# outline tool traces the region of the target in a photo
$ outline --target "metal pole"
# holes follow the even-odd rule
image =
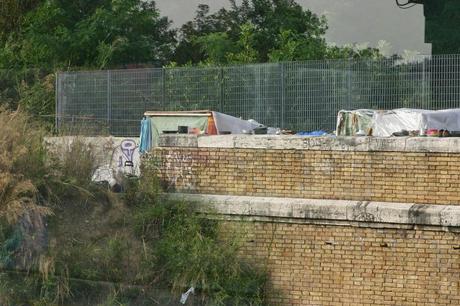
[[[285,127],[285,64],[283,63],[280,64],[281,72],[281,115],[281,129],[284,129]]]
[[[220,90],[219,107],[219,112],[225,113],[224,108],[224,69],[222,66],[220,69]]]
[[[426,58],[423,59],[422,72],[422,108],[426,108],[427,107],[426,92]]]
[[[350,58],[348,61],[348,67],[347,84],[347,89],[348,93],[347,102],[347,109],[351,109],[352,102],[351,99],[352,94],[351,81],[351,65],[352,63]]]
[[[59,107],[59,96],[58,98],[59,92],[59,77],[60,75],[57,71],[55,74],[55,132],[58,133],[59,131],[59,118],[60,114]]]
[[[162,101],[162,109],[160,110],[165,110],[166,102],[166,78],[165,76],[166,72],[166,68],[162,68]]]
[[[111,72],[109,69],[107,72],[107,124],[110,132],[111,128],[111,106],[112,98],[111,79]]]

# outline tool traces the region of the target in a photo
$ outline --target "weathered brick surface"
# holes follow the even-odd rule
[[[291,150],[198,148],[157,148],[154,153],[160,162],[161,176],[168,185],[178,191],[217,194],[309,198],[417,203],[460,205],[460,154],[440,153],[378,152],[351,152],[329,151]]]
[[[249,261],[264,265],[268,268],[272,288],[271,299],[274,305],[456,305],[460,305],[460,253],[458,249],[460,242],[458,235],[446,232],[378,229],[353,227],[306,225],[255,222],[244,224],[248,234],[241,255]],[[243,227],[240,222],[228,222],[223,225],[224,230]]]
[[[248,234],[241,255],[249,261],[267,266],[270,275],[271,301],[277,305],[460,305],[460,235],[445,231],[389,229],[375,229],[370,224],[366,227],[258,222],[224,222],[224,232],[235,227],[240,230],[245,223]],[[163,182],[176,191],[212,194],[289,197],[320,199],[397,202],[460,205],[460,154],[444,153],[372,152],[202,148],[156,148],[155,153]]]

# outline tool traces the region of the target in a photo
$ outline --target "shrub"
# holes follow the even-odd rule
[[[144,204],[138,211],[136,221],[142,220],[141,224],[145,225],[145,219],[153,220],[160,226],[155,229],[159,231],[159,239],[152,242],[151,247],[150,267],[156,271],[156,277],[167,283],[175,293],[183,292],[190,287],[194,286],[208,305],[263,305],[265,284],[267,279],[266,273],[240,260],[238,255],[240,248],[241,234],[237,233],[234,237],[219,238],[220,229],[218,222],[204,218],[195,213],[192,206],[184,203],[163,200],[153,204]],[[154,229],[154,227],[144,228],[144,230]],[[143,233],[144,237],[150,236]]]

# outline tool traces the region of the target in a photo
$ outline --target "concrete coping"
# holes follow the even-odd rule
[[[162,135],[159,140],[159,147],[182,147],[205,148],[224,148],[247,149],[280,149],[310,150],[329,151],[341,151],[412,152],[429,152],[452,153],[460,153],[460,138],[406,137],[391,137],[387,138],[369,137],[309,137],[286,135],[230,135],[208,136],[182,135]]]
[[[346,225],[357,223],[364,227],[387,227],[394,228],[396,224],[412,228],[416,226],[423,226],[447,229],[452,228],[460,228],[460,206],[410,204],[406,203],[374,202],[287,198],[259,197],[191,194],[168,194],[168,197],[194,203],[198,211],[230,217],[248,218],[256,220],[277,220],[281,222],[296,223],[310,223],[321,224]]]

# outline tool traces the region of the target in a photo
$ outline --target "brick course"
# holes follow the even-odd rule
[[[396,202],[408,203],[460,205],[460,154],[450,153],[377,152],[318,151],[306,150],[235,149],[211,148],[156,148],[154,154],[159,161],[160,175],[167,186],[178,191],[214,194],[287,197],[298,198]]]
[[[268,268],[270,283],[270,301],[275,305],[398,305],[460,305],[460,235],[440,228],[427,228],[401,229],[396,225],[392,228],[378,228],[378,224],[362,224],[358,226],[303,224],[276,222],[250,222],[224,221],[222,225],[223,233],[247,230],[241,254],[247,261]],[[154,153],[162,180],[172,190],[190,193],[320,199],[393,202],[431,204],[460,205],[460,153],[340,151],[261,149],[160,147],[155,149]]]
[[[460,305],[460,264],[459,235],[451,233],[443,232],[393,229],[380,229],[338,226],[330,226],[253,222],[243,226],[248,233],[242,252],[242,257],[249,261],[267,267],[271,284],[271,302],[275,305],[454,305]],[[223,226],[224,230],[241,230],[242,222],[226,222]]]

